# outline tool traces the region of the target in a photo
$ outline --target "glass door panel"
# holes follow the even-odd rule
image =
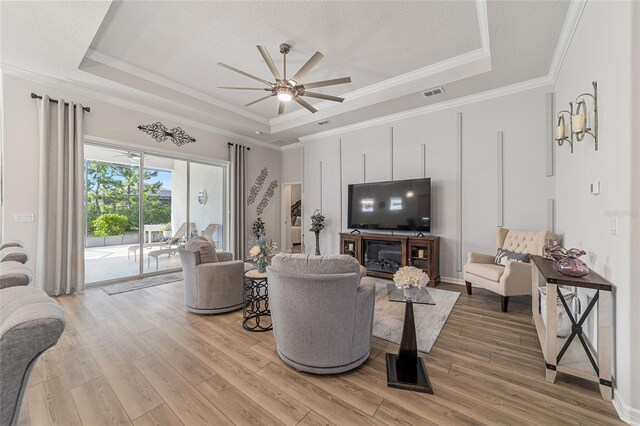
[[[144,174],[143,219],[144,242],[143,273],[180,269],[181,265],[178,250],[186,241],[188,233],[186,201],[187,197],[188,161],[150,155],[144,155]]]
[[[139,275],[140,242],[139,237],[139,195],[138,187],[140,167],[140,152],[99,147],[86,144],[85,152],[85,283],[91,283],[128,277]]]
[[[226,199],[225,186],[225,168],[218,166],[190,162],[190,188],[189,211],[191,225],[190,230],[191,235],[202,235],[210,238],[218,250],[227,251],[227,242],[225,237],[226,229],[226,224],[224,212]]]

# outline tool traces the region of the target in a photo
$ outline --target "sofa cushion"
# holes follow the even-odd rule
[[[466,272],[467,272],[492,281],[498,282],[505,270],[505,268],[501,266],[493,264],[467,263],[466,266]]]
[[[517,262],[530,263],[530,254],[526,253],[519,253],[501,249],[499,248],[495,257],[494,263],[497,265],[504,266],[506,265],[507,261],[513,261]]]
[[[29,260],[29,256],[27,252],[24,248],[15,246],[10,246],[0,250],[0,262],[11,261],[16,261],[24,264]]]
[[[201,264],[218,262],[219,261],[214,245],[208,241],[205,237],[196,237],[189,240],[185,245],[185,249],[192,250],[198,252],[199,259],[199,263]]]
[[[359,262],[353,257],[346,255],[336,255],[316,256],[301,254],[289,254],[281,253],[272,258],[272,266],[285,272],[293,272],[301,274],[330,274],[353,273],[360,275],[361,271]]]

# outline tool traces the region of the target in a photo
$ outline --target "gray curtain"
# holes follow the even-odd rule
[[[62,98],[58,100],[57,106],[52,106],[48,96],[44,95],[39,103],[39,194],[36,275],[35,284],[50,295],[68,294],[84,291],[84,199],[83,106],[69,102],[67,106]]]
[[[246,246],[247,242],[246,231],[247,227],[246,218],[246,171],[247,147],[236,144],[229,144],[231,168],[231,186],[232,190],[231,205],[231,217],[232,251],[236,260],[244,260],[246,256]]]

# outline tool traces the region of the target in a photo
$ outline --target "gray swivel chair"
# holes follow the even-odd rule
[[[243,289],[244,281],[244,273],[254,267],[239,260],[233,260],[233,254],[226,252],[216,252],[211,243],[205,237],[198,237],[190,240],[179,252],[184,274],[185,296],[185,303],[188,311],[200,314],[218,314],[239,309],[243,307],[244,293]]]
[[[33,277],[31,271],[22,263],[15,261],[7,261],[3,262],[0,262],[0,289],[16,286],[26,286],[31,282]]]
[[[32,368],[40,355],[45,351],[56,344],[63,332],[65,325],[64,311],[60,305],[43,291],[33,287],[20,286],[7,288],[0,290],[0,369],[0,425],[12,425],[16,424],[22,400]]]
[[[283,361],[298,370],[318,374],[332,374],[347,371],[357,367],[368,359],[370,353],[375,297],[375,282],[370,278],[364,276],[357,260],[347,255],[313,256],[301,254],[278,254],[272,260],[272,266],[268,267],[269,303],[277,352]]]

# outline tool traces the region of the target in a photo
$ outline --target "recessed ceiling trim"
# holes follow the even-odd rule
[[[81,96],[100,102],[104,102],[131,110],[140,112],[198,128],[207,131],[221,135],[231,137],[237,140],[247,142],[279,151],[279,147],[270,144],[244,135],[210,125],[181,115],[159,110],[144,104],[133,102],[114,96],[102,92],[79,86],[76,84],[22,69],[3,63],[1,67],[2,72],[15,77]]]
[[[240,108],[203,93],[180,84],[176,82],[130,64],[105,54],[92,49],[88,49],[85,57],[101,64],[152,82],[211,104],[256,121],[263,124],[269,124],[269,120],[259,115],[253,113],[244,108]]]
[[[452,82],[480,74],[491,70],[491,58],[484,50],[480,49],[417,70],[410,79],[406,74],[344,95],[346,101],[341,104],[329,105],[334,103],[323,102],[313,105],[318,111],[314,116],[310,116],[301,111],[297,111],[275,118],[271,120],[271,132],[278,132],[350,111],[413,93],[419,92],[415,87],[427,87],[445,85]],[[415,78],[417,71],[421,71],[420,78]]]
[[[550,66],[548,73],[555,82],[560,71],[562,64],[567,53],[574,35],[583,12],[586,5],[586,0],[575,0],[570,3],[567,13]]]
[[[300,142],[304,143],[309,141],[323,138],[377,125],[384,124],[403,119],[417,116],[441,110],[453,108],[468,104],[475,103],[495,98],[517,93],[542,87],[552,85],[553,81],[550,76],[545,76],[518,83],[455,99],[393,114],[349,125],[304,136],[298,138]]]

